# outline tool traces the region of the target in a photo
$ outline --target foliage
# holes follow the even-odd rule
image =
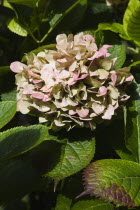
[[[134,0],[115,1],[107,0],[14,0],[1,0],[0,5],[0,210],[41,210],[45,209],[52,210],[115,210],[140,209],[140,105],[140,6],[140,0]],[[28,93],[22,93],[26,82],[32,85],[32,78],[25,73],[30,69],[29,73],[36,73],[38,62],[40,67],[49,63],[43,55],[53,56],[52,63],[57,64],[58,57],[62,63],[58,66],[66,72],[70,65],[70,61],[64,64],[60,59],[67,59],[72,45],[75,50],[71,52],[71,60],[77,59],[78,68],[86,67],[88,71],[88,77],[79,73],[74,82],[85,85],[88,96],[95,95],[86,103],[83,99],[82,87],[73,90],[77,92],[78,114],[79,108],[83,107],[84,111],[91,108],[91,99],[95,99],[107,108],[111,102],[116,110],[112,112],[110,120],[105,120],[98,112],[95,118],[97,126],[88,126],[89,120],[82,116],[75,118],[76,122],[84,122],[84,128],[71,126],[71,130],[63,128],[56,129],[48,123],[39,123],[40,110],[47,107],[41,104],[38,98],[31,99]],[[54,107],[51,107],[52,124],[57,122],[57,127],[63,114],[70,111],[70,105],[68,111],[62,106],[54,116]],[[22,115],[18,110],[24,110],[23,104],[18,101],[22,94],[22,99],[28,98],[33,107]],[[65,99],[58,94],[61,88],[55,86],[56,90],[52,92],[56,97],[51,98],[51,103]],[[75,37],[81,37],[77,44],[67,40],[66,35],[73,33]],[[104,102],[99,100],[101,88],[107,89],[105,93]],[[65,94],[69,94],[69,100],[73,99],[70,93],[71,85],[63,88]],[[89,74],[94,73],[96,65],[96,80],[91,81]],[[83,44],[89,40],[94,46],[94,53],[90,51],[93,46],[87,44],[83,48]],[[9,67],[11,63],[16,64],[11,68],[17,73],[15,82],[15,76]],[[107,73],[107,78],[101,78],[100,71]],[[34,91],[42,91],[40,87],[35,84]],[[86,57],[78,59],[84,51]],[[117,100],[109,96],[117,94]],[[63,123],[66,124],[68,119],[64,116]],[[51,78],[48,72],[48,85]],[[114,86],[113,91],[106,88]],[[46,117],[47,111],[42,112]],[[26,81],[22,80],[24,74]],[[104,65],[102,59],[106,60]],[[64,77],[62,83],[66,82]],[[57,45],[55,40],[57,36]]]

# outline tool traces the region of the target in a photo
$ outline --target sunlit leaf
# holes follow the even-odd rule
[[[10,3],[13,3],[21,5],[23,5],[31,7],[36,7],[38,2],[41,0],[7,0],[9,4]]]
[[[96,34],[98,31],[105,30],[109,30],[116,33],[120,33],[119,34],[123,39],[130,40],[130,39],[125,32],[123,25],[119,23],[101,23],[98,25],[98,29],[96,30]]]
[[[63,145],[61,149],[61,155],[59,163],[48,173],[46,175],[53,178],[56,181],[58,181],[77,172],[85,167],[86,167],[93,157],[95,152],[95,140],[94,138],[90,141],[76,141],[72,143],[68,142]]]
[[[24,27],[19,24],[15,18],[13,18],[8,24],[8,26],[9,30],[10,30],[15,33],[21,36],[27,36],[28,32],[27,31]]]
[[[140,206],[140,165],[137,163],[130,161],[126,160],[114,159],[103,159],[105,160],[100,160],[90,163],[84,172],[84,179],[85,191],[78,196],[79,197],[83,195],[90,194],[90,195],[98,197],[109,202],[112,202],[121,206],[127,206],[129,207]]]
[[[126,33],[131,39],[136,41],[139,42],[140,42],[140,1],[136,0],[130,0],[127,8],[125,12],[123,21],[124,29]]]

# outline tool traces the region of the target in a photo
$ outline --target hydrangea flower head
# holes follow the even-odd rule
[[[124,88],[133,78],[129,71],[129,68],[125,68],[114,70],[114,64],[117,58],[110,60],[109,57],[108,49],[111,45],[104,45],[99,49],[98,49],[94,39],[90,34],[80,33],[74,36],[71,34],[67,36],[65,34],[61,34],[56,37],[56,50],[45,50],[35,55],[34,54],[27,56],[27,63],[26,65],[17,61],[11,63],[10,67],[12,71],[16,73],[17,95],[18,104],[17,108],[21,113],[26,114],[31,111],[38,113],[40,122],[48,122],[53,128],[58,127],[64,127],[69,130],[75,126],[88,127],[92,129],[96,128],[96,123],[105,120],[110,120],[121,103],[130,97],[126,94]]]

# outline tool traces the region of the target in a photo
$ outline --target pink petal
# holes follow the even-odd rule
[[[99,76],[99,75],[98,71],[95,71],[91,73],[90,72],[90,76]]]
[[[69,115],[75,115],[76,113],[76,111],[70,110],[69,111]]]
[[[132,75],[128,77],[127,76],[126,81],[132,81],[134,78]]]
[[[89,110],[87,109],[81,108],[81,110],[79,110],[77,109],[76,111],[79,116],[83,118],[87,116],[89,112]]]
[[[107,91],[107,88],[104,86],[103,86],[99,88],[99,93],[96,95],[99,96],[106,95]]]
[[[33,80],[33,83],[36,84],[42,82],[42,80]]]
[[[44,95],[43,99],[41,100],[44,102],[49,101],[53,98],[50,98],[50,94],[48,95]]]
[[[103,57],[107,57],[111,54],[107,53],[108,48],[113,46],[111,45],[104,45],[98,50],[100,51],[96,51],[94,55],[90,58],[87,59],[90,60],[94,60],[96,58]]]
[[[39,78],[40,76],[36,74],[35,75],[32,71],[28,71],[28,75],[32,77]]]
[[[76,79],[77,80],[81,80],[87,77],[89,74],[83,74],[82,76]]]
[[[26,67],[26,65],[18,61],[14,61],[16,62],[13,62],[10,64],[10,68],[13,72],[18,73],[22,72]]]
[[[112,82],[110,84],[113,86],[115,86],[117,78],[117,77],[116,73],[112,73],[114,74],[111,74],[111,78]]]
[[[95,40],[90,34],[86,34],[85,36],[84,34],[84,38],[87,40],[85,41],[95,42]]]
[[[40,89],[40,90],[44,92],[51,92],[51,90],[49,89],[45,86]]]
[[[35,92],[37,93],[33,93],[31,96],[31,97],[39,99],[43,99],[44,98],[44,94],[43,93]]]

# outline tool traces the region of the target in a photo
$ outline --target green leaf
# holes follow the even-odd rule
[[[1,6],[7,7],[11,9],[13,8],[11,6],[8,2],[8,0],[3,0],[3,5]]]
[[[97,47],[98,45],[98,48],[102,47],[102,46],[104,43],[104,35],[103,31],[97,31],[96,33],[95,31],[94,37],[96,41]]]
[[[70,208],[72,201],[72,200],[68,198],[63,195],[60,194],[59,196],[58,194],[57,201],[56,205],[55,210],[69,210],[72,208]]]
[[[122,112],[118,113],[119,119],[115,119],[107,125],[104,124],[97,128],[95,137],[96,139],[96,149],[97,159],[103,159],[104,157],[113,158],[117,155],[114,153],[116,152],[118,154],[121,159],[132,160],[130,161],[135,161],[135,159],[130,151],[126,148],[125,142],[124,127],[123,112],[124,111],[120,110]],[[115,150],[115,152],[113,151]]]
[[[132,67],[140,64],[140,61],[137,61],[133,62],[133,63],[128,66],[131,67]]]
[[[140,84],[133,83],[131,86],[131,96],[132,100],[131,104],[128,108],[127,110],[126,121],[126,127],[125,131],[126,141],[126,147],[131,151],[136,162],[140,163]]]
[[[122,159],[133,161],[135,161],[135,157],[133,155],[130,150],[129,151],[125,144],[126,143],[125,140],[125,131],[124,120],[114,120],[116,121],[112,122],[108,130],[107,131],[109,134],[108,133],[108,138],[110,138],[110,144],[112,144],[112,146],[115,151],[119,156]],[[112,131],[110,135],[110,131],[110,130]],[[117,133],[117,135],[113,135],[116,133]],[[125,111],[125,108],[124,109]]]
[[[124,28],[122,24],[118,23],[100,23],[98,26],[98,28],[95,33],[99,32],[97,31],[105,30],[109,30],[116,33],[120,33],[119,34],[123,39],[130,40],[130,39],[126,34],[124,30]]]
[[[41,179],[41,177],[39,173],[36,169],[32,167],[31,163],[28,162],[24,160],[16,159],[18,160],[13,160],[7,161],[0,165],[0,195],[1,193],[0,200],[0,205],[3,204],[5,204],[15,199],[17,200],[18,199],[22,198],[25,194],[30,193],[34,190],[40,181]]]
[[[127,8],[125,12],[123,21],[124,29],[127,35],[128,36],[133,40],[138,41],[136,42],[140,42],[140,1],[136,0],[130,0]]]
[[[9,122],[14,116],[16,112],[16,102],[10,101],[6,101],[4,102],[0,102],[0,128],[1,128]]]
[[[114,46],[110,48],[109,47],[108,52],[111,53],[111,56],[109,56],[110,59],[114,58],[118,58],[117,59],[115,63],[115,69],[118,69],[122,67],[125,61],[126,57],[126,53],[125,46],[123,45],[112,45]]]
[[[138,42],[134,40],[134,42],[139,48],[140,46],[140,41]]]
[[[12,3],[16,4],[23,5],[31,7],[36,7],[38,2],[41,0],[6,0],[9,2],[7,3]]]
[[[51,27],[57,22],[62,15],[63,14],[55,14],[55,16],[51,19],[50,24]]]
[[[7,159],[12,158],[23,153],[24,153],[40,144],[43,140],[44,141],[47,137],[48,130],[46,126],[40,125],[32,125],[34,126],[22,127],[17,127],[0,133],[0,160],[4,160]]]
[[[131,161],[118,159],[103,159],[105,160],[101,160],[94,162],[93,162],[85,169],[84,174],[85,187],[85,191],[78,196],[79,197],[86,194],[91,194],[89,195],[100,197],[100,198],[109,202],[113,202],[119,206],[125,206],[132,207],[139,206],[140,204],[140,165],[137,163]]]
[[[59,163],[49,172],[45,175],[54,179],[56,182],[77,172],[86,167],[93,157],[95,152],[95,140],[94,138],[90,141],[86,141],[88,140],[82,141],[77,141],[72,143],[68,142],[63,145],[61,151],[61,155]]]
[[[51,44],[49,45],[44,45],[38,48],[27,53],[27,55],[28,55],[35,54],[36,55],[40,52],[46,50],[55,50],[56,48],[56,44]],[[26,56],[26,55],[24,56],[23,57],[21,61],[23,62],[26,62],[27,61]]]
[[[11,71],[9,66],[2,66],[4,67],[0,67],[0,97],[2,101],[16,101],[16,89],[14,88],[15,84],[14,78],[14,74],[11,73],[13,72]],[[13,81],[9,81],[12,79],[13,76]],[[7,80],[6,84],[5,81],[5,80]],[[12,74],[12,76],[10,75]]]
[[[115,210],[115,207],[111,204],[105,202],[99,199],[96,199],[92,200],[85,200],[79,201],[73,205],[74,206],[70,209],[73,210]]]
[[[17,91],[18,90],[15,89],[11,90],[7,92],[1,94],[1,100],[4,101],[16,101],[16,97]]]
[[[8,26],[6,27],[10,28],[8,29],[15,33],[19,35],[20,36],[26,37],[28,34],[27,30],[22,26],[21,26],[15,18],[13,18],[8,24]]]
[[[2,76],[6,74],[10,71],[10,67],[8,66],[4,66],[0,67],[0,76]]]
[[[87,5],[87,0],[71,0],[73,1],[66,0],[65,2],[62,0],[63,1],[58,1],[54,0],[53,2],[52,0],[52,5],[50,5],[50,15],[53,7],[54,10],[53,15],[50,19],[50,26],[51,26],[49,30],[45,35],[40,42],[42,42],[51,34],[54,29],[58,30],[57,33],[61,30],[69,30],[78,24],[85,12]],[[73,22],[73,24],[70,23]]]
[[[111,30],[113,32],[120,33],[124,33],[123,25],[119,23],[101,23],[98,25],[98,29],[95,31],[106,30]]]

